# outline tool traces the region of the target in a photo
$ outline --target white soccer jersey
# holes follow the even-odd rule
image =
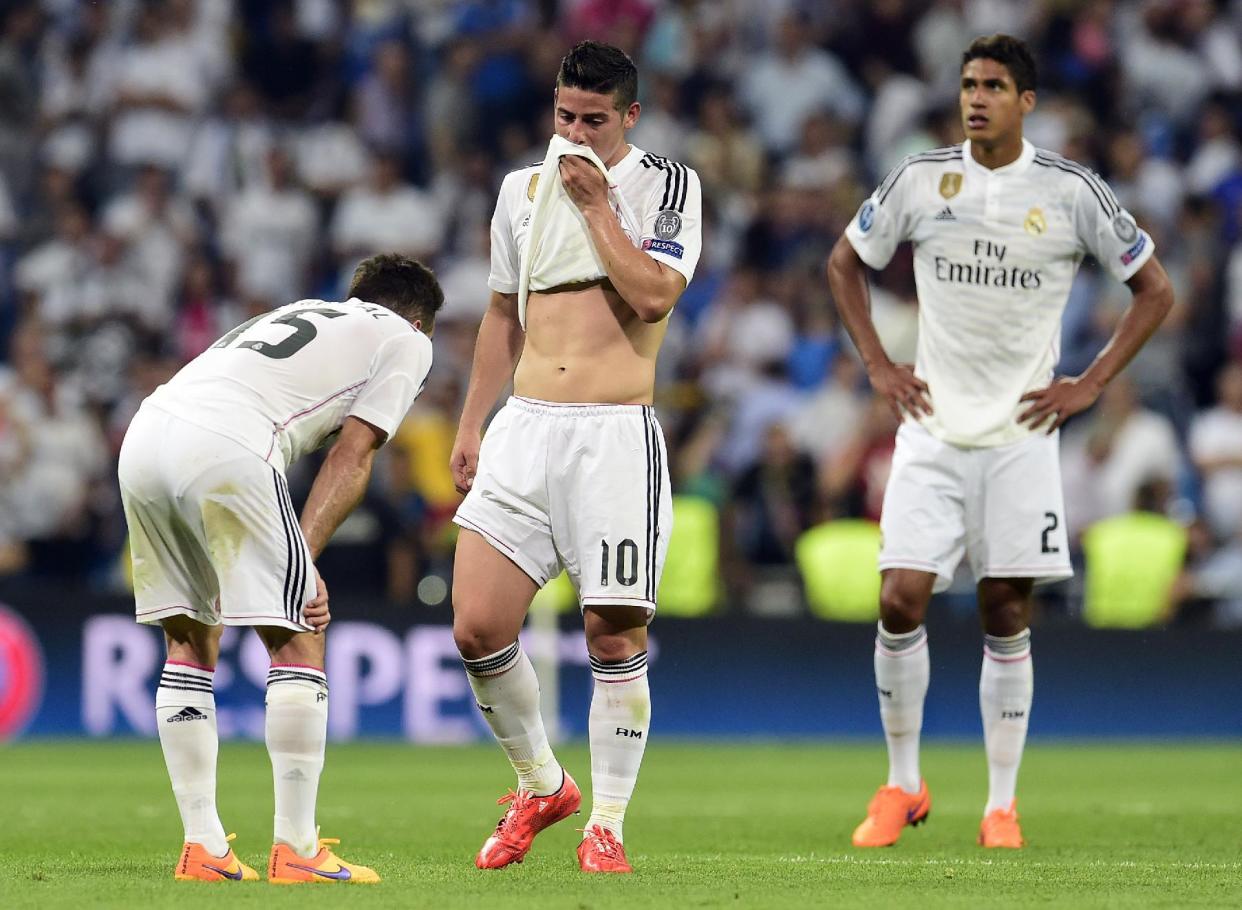
[[[610,178],[639,224],[641,236],[632,240],[653,258],[681,273],[689,284],[701,252],[701,187],[697,173],[688,167],[632,146],[626,156],[609,170]],[[508,174],[502,183],[491,224],[491,269],[487,285],[498,293],[518,293],[521,255],[527,244],[532,206],[542,162],[536,163]]]
[[[149,403],[194,424],[237,441],[280,470],[333,437],[347,416],[356,416],[391,436],[422,388],[432,363],[432,342],[402,317],[382,306],[352,299],[343,303],[304,299],[262,315],[234,329],[189,363],[148,398]]]
[[[1034,431],[1017,421],[1021,395],[1048,384],[1059,356],[1061,318],[1075,273],[1085,254],[1092,254],[1119,282],[1130,279],[1154,253],[1154,242],[1122,207],[1103,180],[1087,168],[1024,141],[1021,156],[1009,165],[991,171],[972,159],[969,140],[963,144],[908,157],[892,171],[860,209],[845,234],[866,265],[882,270],[901,241],[913,241],[919,317],[916,373],[928,383],[934,413],[921,421],[931,433],[952,444],[970,447],[995,446],[1017,441]]]

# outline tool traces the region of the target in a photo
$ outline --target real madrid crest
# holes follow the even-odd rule
[[[527,196],[532,203],[534,200],[539,179],[539,173],[534,173],[530,178],[527,189]]]
[[[957,195],[961,188],[963,180],[963,175],[959,173],[946,173],[942,175],[939,186],[939,192],[942,197],[946,199],[950,199]]]
[[[1047,223],[1042,210],[1038,207],[1033,207],[1029,211],[1026,216],[1024,223],[1024,228],[1028,234],[1035,236],[1043,235],[1047,230]]]

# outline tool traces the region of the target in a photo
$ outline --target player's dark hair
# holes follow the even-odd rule
[[[1018,94],[1036,89],[1037,70],[1034,58],[1025,42],[1013,36],[998,33],[988,36],[978,37],[972,42],[963,54],[961,66],[963,69],[973,59],[988,59],[1004,65],[1008,70],[1014,82]]]
[[[615,109],[625,111],[637,99],[638,81],[637,69],[632,59],[618,47],[593,41],[585,40],[574,46],[562,59],[556,85],[581,89],[588,92],[613,95]]]
[[[443,292],[433,272],[419,261],[397,254],[378,254],[362,261],[355,269],[349,289],[349,296],[386,307],[409,321],[421,319],[425,329],[430,327],[444,302]]]

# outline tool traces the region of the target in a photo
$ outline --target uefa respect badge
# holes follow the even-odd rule
[[[44,662],[41,647],[32,630],[16,612],[0,603],[0,741],[11,739],[23,731],[37,712],[42,699],[44,683]]]

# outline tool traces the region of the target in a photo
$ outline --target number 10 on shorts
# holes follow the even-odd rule
[[[637,583],[639,558],[638,547],[632,539],[625,538],[615,548],[616,581],[620,584],[626,586],[631,586]],[[614,560],[610,558],[610,546],[607,540],[601,540],[601,585],[609,585],[609,573],[610,565]]]

